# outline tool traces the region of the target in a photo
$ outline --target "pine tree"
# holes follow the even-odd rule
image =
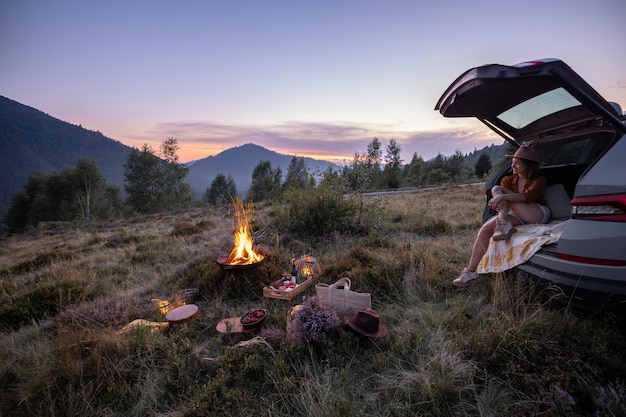
[[[474,170],[475,175],[479,178],[483,178],[491,170],[492,166],[491,160],[488,154],[482,153],[477,161],[475,165]]]
[[[207,189],[202,201],[209,205],[220,205],[228,203],[239,197],[238,196],[235,183],[231,175],[225,176],[221,173],[219,173],[212,182],[208,189]]]
[[[176,138],[169,138],[161,144],[161,157],[159,157],[147,143],[143,145],[141,151],[133,149],[130,153],[124,167],[125,187],[127,194],[127,204],[140,213],[153,213],[192,206],[194,202],[189,186],[183,182],[189,171],[187,167],[179,163],[177,153],[178,147]]]

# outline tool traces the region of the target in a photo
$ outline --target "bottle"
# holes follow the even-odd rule
[[[292,259],[291,262],[292,266],[291,267],[291,278],[292,282],[297,283],[297,271],[295,259]]]

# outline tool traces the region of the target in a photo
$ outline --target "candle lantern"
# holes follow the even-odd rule
[[[321,274],[321,268],[319,263],[317,259],[309,255],[303,255],[296,263],[297,270],[299,276],[302,276],[304,280],[317,275]]]
[[[156,299],[156,298],[151,300],[157,307],[158,308],[160,313],[163,315],[167,314],[172,308],[170,303],[168,300],[164,300]]]
[[[194,297],[199,290],[196,288],[190,288],[179,291],[176,295],[174,301],[175,308],[177,307],[189,304],[192,302]]]

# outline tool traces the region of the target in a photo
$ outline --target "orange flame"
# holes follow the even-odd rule
[[[234,233],[234,246],[229,255],[227,263],[233,265],[244,265],[256,263],[263,260],[264,256],[255,252],[253,248],[252,231],[250,221],[253,217],[254,211],[252,203],[245,205],[237,198],[234,202],[237,228]]]

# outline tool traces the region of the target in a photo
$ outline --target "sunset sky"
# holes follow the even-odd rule
[[[625,34],[626,0],[528,0],[523,2],[443,0],[433,1],[334,0],[330,1],[189,0],[179,1],[1,0],[0,5],[0,94],[57,118],[103,134],[133,147],[148,143],[155,147],[170,136],[178,139],[182,162],[201,158],[250,142],[284,154],[339,161],[350,160],[377,136],[385,147],[392,137],[400,144],[404,161],[409,162],[414,152],[428,160],[440,153],[448,156],[459,150],[465,153],[502,141],[475,120],[445,119],[433,109],[440,95],[455,78],[470,67],[491,63],[512,64],[537,58],[554,57],[562,59],[608,99],[626,105],[626,38]]]

